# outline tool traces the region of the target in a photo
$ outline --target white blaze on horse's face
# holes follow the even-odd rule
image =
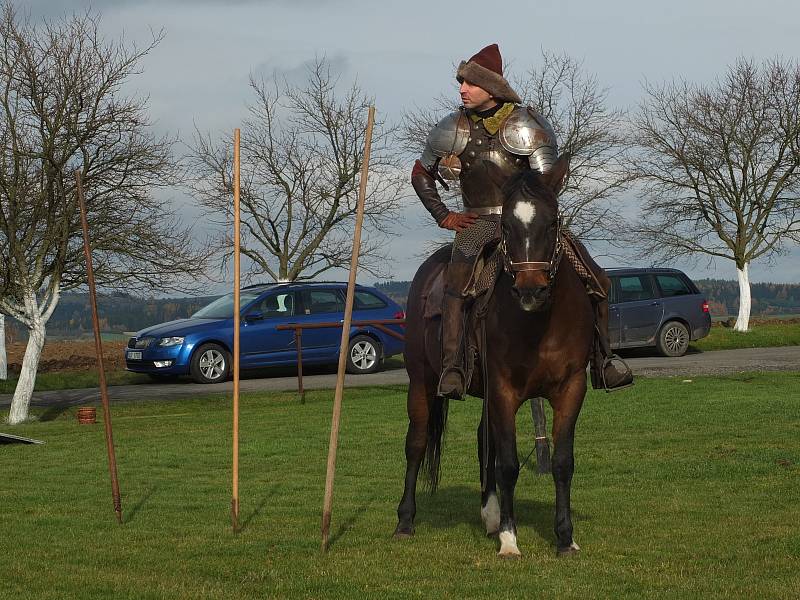
[[[531,224],[536,215],[536,208],[532,202],[526,202],[522,201],[517,203],[514,209],[513,214],[523,225],[528,226]]]

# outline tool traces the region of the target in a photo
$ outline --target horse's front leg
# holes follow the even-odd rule
[[[409,386],[407,406],[409,421],[405,445],[405,454],[407,462],[403,495],[397,510],[398,522],[393,537],[400,539],[409,537],[414,534],[414,521],[416,510],[415,492],[419,472],[427,446],[427,432],[429,416],[429,388],[419,379],[412,378]]]
[[[496,476],[500,491],[500,522],[499,535],[500,547],[498,555],[507,558],[515,558],[521,555],[517,545],[516,524],[514,513],[514,493],[519,473],[519,463],[516,442],[515,416],[518,403],[513,401],[509,395],[497,394],[497,400],[490,405],[490,421],[496,449]]]
[[[478,430],[478,459],[482,493],[481,494],[481,518],[485,527],[487,536],[494,536],[498,534],[500,527],[500,506],[497,498],[495,464],[496,456],[493,435],[487,435],[485,419],[482,417]],[[485,447],[489,454],[485,456]]]
[[[553,435],[554,449],[552,463],[552,469],[556,494],[555,531],[557,543],[557,552],[559,556],[574,554],[579,551],[579,546],[574,542],[571,516],[570,497],[571,483],[574,470],[574,458],[573,451],[575,426],[586,392],[586,377],[583,371],[570,379],[551,400],[553,411]]]

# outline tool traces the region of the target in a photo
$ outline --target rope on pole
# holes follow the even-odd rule
[[[327,466],[326,482],[322,520],[322,537],[321,548],[322,552],[326,552],[329,544],[329,536],[332,508],[332,500],[341,409],[346,361],[349,344],[349,336],[352,318],[352,312],[356,274],[357,270],[367,182],[372,134],[374,123],[375,109],[373,105],[369,110],[363,159],[361,170],[355,229],[345,309],[340,348],[337,378],[333,409]]]
[[[112,496],[114,509],[118,523],[122,524],[122,516],[121,501],[114,446],[112,425],[105,373],[96,297],[96,292],[91,250],[89,237],[87,213],[80,170],[75,170],[76,188],[80,211],[87,271],[90,301],[99,374],[99,383],[104,419],[105,434],[112,491]]]

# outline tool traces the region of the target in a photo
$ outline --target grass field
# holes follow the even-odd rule
[[[525,598],[796,598],[800,589],[800,373],[768,373],[725,378],[641,379],[635,388],[613,395],[590,393],[578,425],[572,501],[576,540],[584,550],[575,558],[558,560],[554,552],[552,480],[525,468],[519,479],[516,504],[522,560],[508,562],[496,558],[496,541],[485,537],[480,524],[475,432],[481,404],[476,400],[451,405],[440,490],[435,496],[419,493],[416,537],[402,542],[391,540],[404,465],[405,393],[403,388],[346,390],[336,480],[331,551],[324,556],[319,553],[319,530],[332,392],[309,392],[304,406],[292,394],[243,396],[241,414],[241,511],[243,530],[237,537],[230,532],[230,399],[219,397],[117,405],[113,412],[125,522],[118,527],[112,513],[102,426],[78,426],[73,412],[44,412],[42,421],[14,428],[14,433],[45,439],[45,446],[2,446],[0,596],[7,598]],[[532,425],[527,405],[518,416],[521,456],[532,448]]]
[[[749,332],[737,332],[718,323],[712,326],[709,336],[690,344],[695,348],[706,351],[756,347],[769,347],[792,346],[800,345],[800,322],[782,322],[777,320],[753,324]]]

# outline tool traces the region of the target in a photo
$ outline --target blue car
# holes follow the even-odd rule
[[[297,364],[298,357],[294,330],[277,330],[278,325],[304,325],[327,322],[342,322],[344,315],[347,283],[305,283],[256,284],[240,291],[240,367],[246,369]],[[218,298],[188,318],[160,324],[142,330],[129,340],[125,352],[126,370],[157,376],[189,374],[197,383],[214,383],[226,381],[232,368],[231,358],[233,345],[233,293]],[[369,325],[351,327],[346,369],[351,373],[372,373],[379,370],[384,358],[403,353],[403,341]],[[337,363],[341,341],[341,327],[303,329],[301,336],[303,365]],[[367,321],[405,318],[403,308],[374,288],[356,285],[352,321]],[[405,332],[400,324],[385,325],[401,335]]]

